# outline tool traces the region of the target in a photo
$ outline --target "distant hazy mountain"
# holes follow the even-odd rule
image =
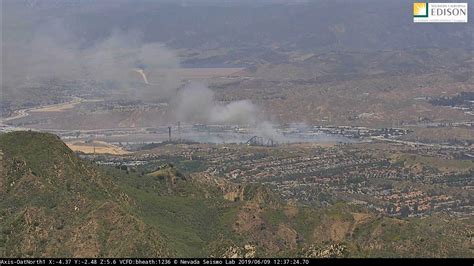
[[[7,28],[12,21],[19,19],[15,14],[24,14],[21,18],[23,25],[29,21],[44,22],[58,20],[75,35],[87,43],[108,35],[112,29],[130,29],[143,31],[145,41],[158,41],[166,43],[173,47],[196,48],[204,49],[212,48],[253,49],[265,47],[312,50],[319,49],[378,49],[429,48],[474,48],[473,36],[474,30],[473,23],[461,24],[414,24],[412,16],[412,1],[386,1],[366,0],[352,1],[346,0],[322,1],[245,1],[241,0],[227,1],[189,1],[161,1],[139,0],[99,1],[57,1],[53,0],[39,1],[30,0],[20,1],[5,0],[3,9],[6,16],[4,23]]]

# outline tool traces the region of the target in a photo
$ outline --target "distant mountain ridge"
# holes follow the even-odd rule
[[[5,0],[5,9],[14,14],[18,12],[28,12],[29,19],[41,25],[53,17],[62,24],[88,46],[108,35],[112,29],[133,30],[140,29],[146,42],[162,42],[174,48],[198,49],[203,50],[223,48],[229,48],[240,51],[259,48],[288,50],[359,49],[375,50],[392,49],[451,48],[474,49],[473,37],[474,31],[473,22],[458,24],[429,24],[421,25],[413,23],[413,1],[381,1],[371,0],[349,1],[302,1],[290,4],[282,4],[283,1],[227,1],[234,4],[224,4],[220,1],[161,1],[133,0],[108,2],[92,1],[67,1],[61,2],[53,1],[48,5],[48,1],[17,1]],[[4,25],[9,26],[7,17]],[[471,5],[469,11],[474,10]]]

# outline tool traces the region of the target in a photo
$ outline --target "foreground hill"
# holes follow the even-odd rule
[[[202,176],[183,176],[173,165],[165,165],[148,173],[135,173],[113,168],[101,168],[78,158],[55,135],[30,132],[18,132],[0,135],[0,257],[46,257],[63,256],[86,257],[106,256],[119,257],[131,256],[150,257],[168,256],[191,257],[266,257],[273,256],[337,257],[473,257],[472,244],[472,224],[445,217],[416,218],[403,220],[379,216],[359,207],[341,203],[322,209],[285,203],[268,188],[258,185],[237,186],[224,180],[207,179]]]
[[[29,132],[19,132],[0,136],[1,159],[0,168],[0,202],[1,248],[0,256],[16,257],[37,256],[91,257],[102,256],[165,256],[169,254],[163,243],[161,236],[128,210],[133,207],[133,201],[115,185],[108,177],[103,175],[90,164],[77,158],[69,148],[54,135]]]

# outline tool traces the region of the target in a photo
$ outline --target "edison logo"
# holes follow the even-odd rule
[[[468,3],[441,3],[415,2],[413,5],[413,19],[415,23],[468,23]]]
[[[428,17],[428,3],[422,3],[418,2],[413,4],[413,16],[416,17]]]

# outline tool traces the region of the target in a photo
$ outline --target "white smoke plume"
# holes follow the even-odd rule
[[[94,86],[90,84],[103,84],[114,93],[133,99],[159,100],[165,98],[171,98],[180,84],[180,80],[176,75],[176,71],[169,71],[179,67],[179,61],[175,54],[160,43],[144,43],[142,39],[143,35],[135,31],[114,31],[107,37],[92,44],[85,45],[81,44],[81,39],[71,35],[59,23],[50,23],[46,26],[41,27],[33,33],[31,38],[14,38],[8,34],[5,38],[3,62],[4,68],[4,77],[8,77],[4,85],[9,88],[36,87],[48,86],[53,81],[59,82],[70,81],[80,82],[86,86]],[[146,77],[144,71],[151,69],[157,72],[156,76],[150,75]],[[140,69],[140,75],[136,74],[136,69]]]
[[[9,31],[5,38],[2,58],[4,69],[4,80],[8,87],[15,90],[24,87],[36,87],[40,88],[50,86],[51,82],[58,83],[72,81],[83,85],[86,89],[97,90],[95,86],[99,84],[107,90],[107,94],[112,98],[131,100],[138,99],[149,101],[166,101],[170,103],[175,114],[173,119],[184,122],[197,123],[231,124],[246,125],[256,128],[263,134],[269,137],[275,134],[273,127],[260,116],[260,110],[251,101],[246,100],[224,103],[216,101],[214,92],[204,85],[192,83],[179,90],[182,83],[177,70],[180,66],[178,55],[160,43],[147,43],[143,41],[145,35],[138,31],[128,31],[114,30],[109,35],[91,43],[84,42],[80,37],[74,36],[58,21],[36,27],[28,36],[15,36],[15,31]],[[9,80],[5,81],[6,76]]]
[[[249,101],[245,100],[232,102],[227,104],[223,104],[216,102],[214,92],[202,84],[192,83],[179,92],[176,105],[177,105],[176,111],[177,119],[181,121],[192,122],[238,124],[242,124],[255,125],[258,114],[258,108]]]
[[[287,140],[283,135],[276,131],[275,124],[265,120],[257,124],[254,131],[254,134],[263,137],[271,139],[278,142],[286,142]]]
[[[191,83],[179,92],[176,101],[176,118],[180,121],[197,123],[226,124],[250,126],[254,131],[253,133],[262,137],[269,138],[278,141],[283,141],[283,136],[276,131],[274,124],[264,119],[258,107],[248,100],[244,100],[227,103],[220,103],[216,101],[214,92],[203,84],[197,83]]]
[[[167,98],[171,97],[179,85],[179,79],[173,71],[169,71],[179,67],[179,60],[173,52],[160,43],[143,43],[141,34],[136,32],[123,32],[117,31],[103,41],[98,43],[92,47],[81,52],[85,60],[84,64],[94,80],[111,81],[113,85],[133,92],[135,96],[141,97],[149,100]],[[148,86],[144,86],[143,81],[136,84],[131,84],[131,81],[137,81],[137,76],[135,72],[137,68],[141,69],[141,74]],[[151,75],[148,77],[144,76],[144,69],[155,71],[156,76]]]

